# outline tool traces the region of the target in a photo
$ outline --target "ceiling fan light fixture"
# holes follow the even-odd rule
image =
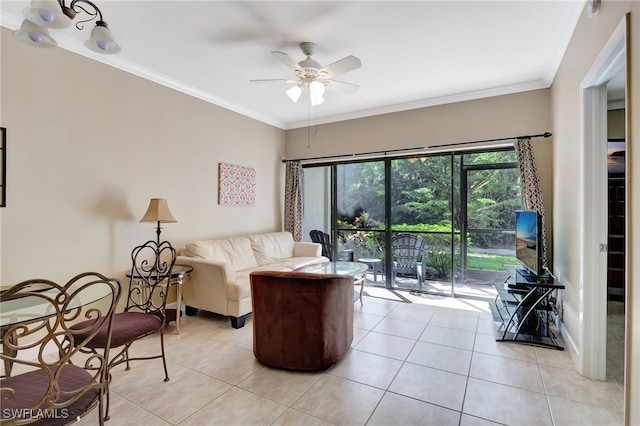
[[[323,103],[326,100],[321,96],[317,96],[319,97],[311,97],[310,100],[311,106],[317,106]]]
[[[259,80],[249,80],[253,82],[273,81],[297,84],[284,91],[295,104],[301,99],[309,98],[311,106],[318,106],[325,101],[323,96],[328,85],[332,84],[331,88],[345,92],[353,93],[358,90],[358,85],[331,80],[336,76],[361,67],[361,61],[353,55],[348,56],[324,67],[310,57],[315,51],[316,44],[309,42],[301,42],[300,47],[307,59],[296,63],[288,54],[277,51],[270,52],[276,59],[294,72],[298,81],[281,79]],[[89,1],[87,0],[72,0],[76,1]]]
[[[297,86],[293,86],[285,91],[285,92],[290,99],[295,103],[300,99],[302,92],[302,88],[301,90],[300,85],[295,85]]]
[[[325,91],[325,86],[321,81],[314,80],[309,84],[310,100],[312,106],[316,106],[322,104],[324,101],[323,95]]]

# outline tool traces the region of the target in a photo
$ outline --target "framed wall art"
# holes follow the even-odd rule
[[[220,205],[231,206],[255,206],[256,192],[256,169],[225,163],[219,163],[219,172],[218,201]]]

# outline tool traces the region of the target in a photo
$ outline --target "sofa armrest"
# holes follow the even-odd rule
[[[322,253],[322,248],[321,244],[317,243],[309,242],[294,242],[293,257],[320,257]]]
[[[176,264],[187,265],[193,267],[195,271],[202,271],[201,275],[207,276],[207,280],[213,280],[227,283],[236,279],[236,272],[231,263],[215,261],[189,256],[178,256],[176,260]]]
[[[185,282],[183,290],[183,300],[186,305],[195,308],[218,313],[224,315],[228,315],[228,283],[235,281],[237,277],[236,272],[230,263],[208,260],[200,258],[185,256],[178,256],[175,263],[193,267],[193,271],[189,280]]]

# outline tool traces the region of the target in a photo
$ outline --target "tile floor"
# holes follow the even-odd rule
[[[415,295],[367,287],[363,306],[355,302],[353,347],[345,358],[326,371],[308,373],[284,371],[261,366],[252,354],[252,326],[250,318],[243,329],[233,330],[226,318],[206,313],[184,318],[179,336],[171,325],[164,336],[171,381],[164,383],[161,360],[136,362],[129,372],[120,367],[113,372],[110,425],[374,425],[622,425],[623,421],[623,392],[617,381],[598,382],[586,379],[577,374],[568,352],[494,341],[494,324],[486,302],[467,299]],[[150,337],[134,346],[137,354],[159,350],[159,337]],[[81,421],[87,425],[96,423],[95,411]]]

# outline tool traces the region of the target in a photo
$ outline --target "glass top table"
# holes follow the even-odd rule
[[[358,277],[363,275],[368,269],[368,265],[356,262],[336,261],[338,262],[330,262],[308,265],[298,269],[296,271],[313,273],[328,274],[349,275],[357,278]]]
[[[37,288],[37,284],[34,284],[34,288],[27,289],[33,293],[20,297],[0,302],[0,329],[10,326],[38,319],[44,319],[56,315],[52,302],[59,294],[59,289],[47,287],[41,288]],[[78,282],[67,288],[67,294],[74,295],[65,306],[69,312],[70,311],[77,308],[97,301],[113,293],[113,289],[108,284],[103,285],[95,284],[84,290],[80,291],[85,282]],[[37,292],[39,296],[32,294]]]
[[[354,277],[354,284],[360,284],[360,292],[356,293],[362,307],[363,304],[362,295],[363,294],[365,279],[365,274],[368,270],[369,266],[365,264],[357,262],[338,261],[334,262],[329,262],[307,265],[296,270],[302,272],[322,274],[327,274],[348,275]]]

